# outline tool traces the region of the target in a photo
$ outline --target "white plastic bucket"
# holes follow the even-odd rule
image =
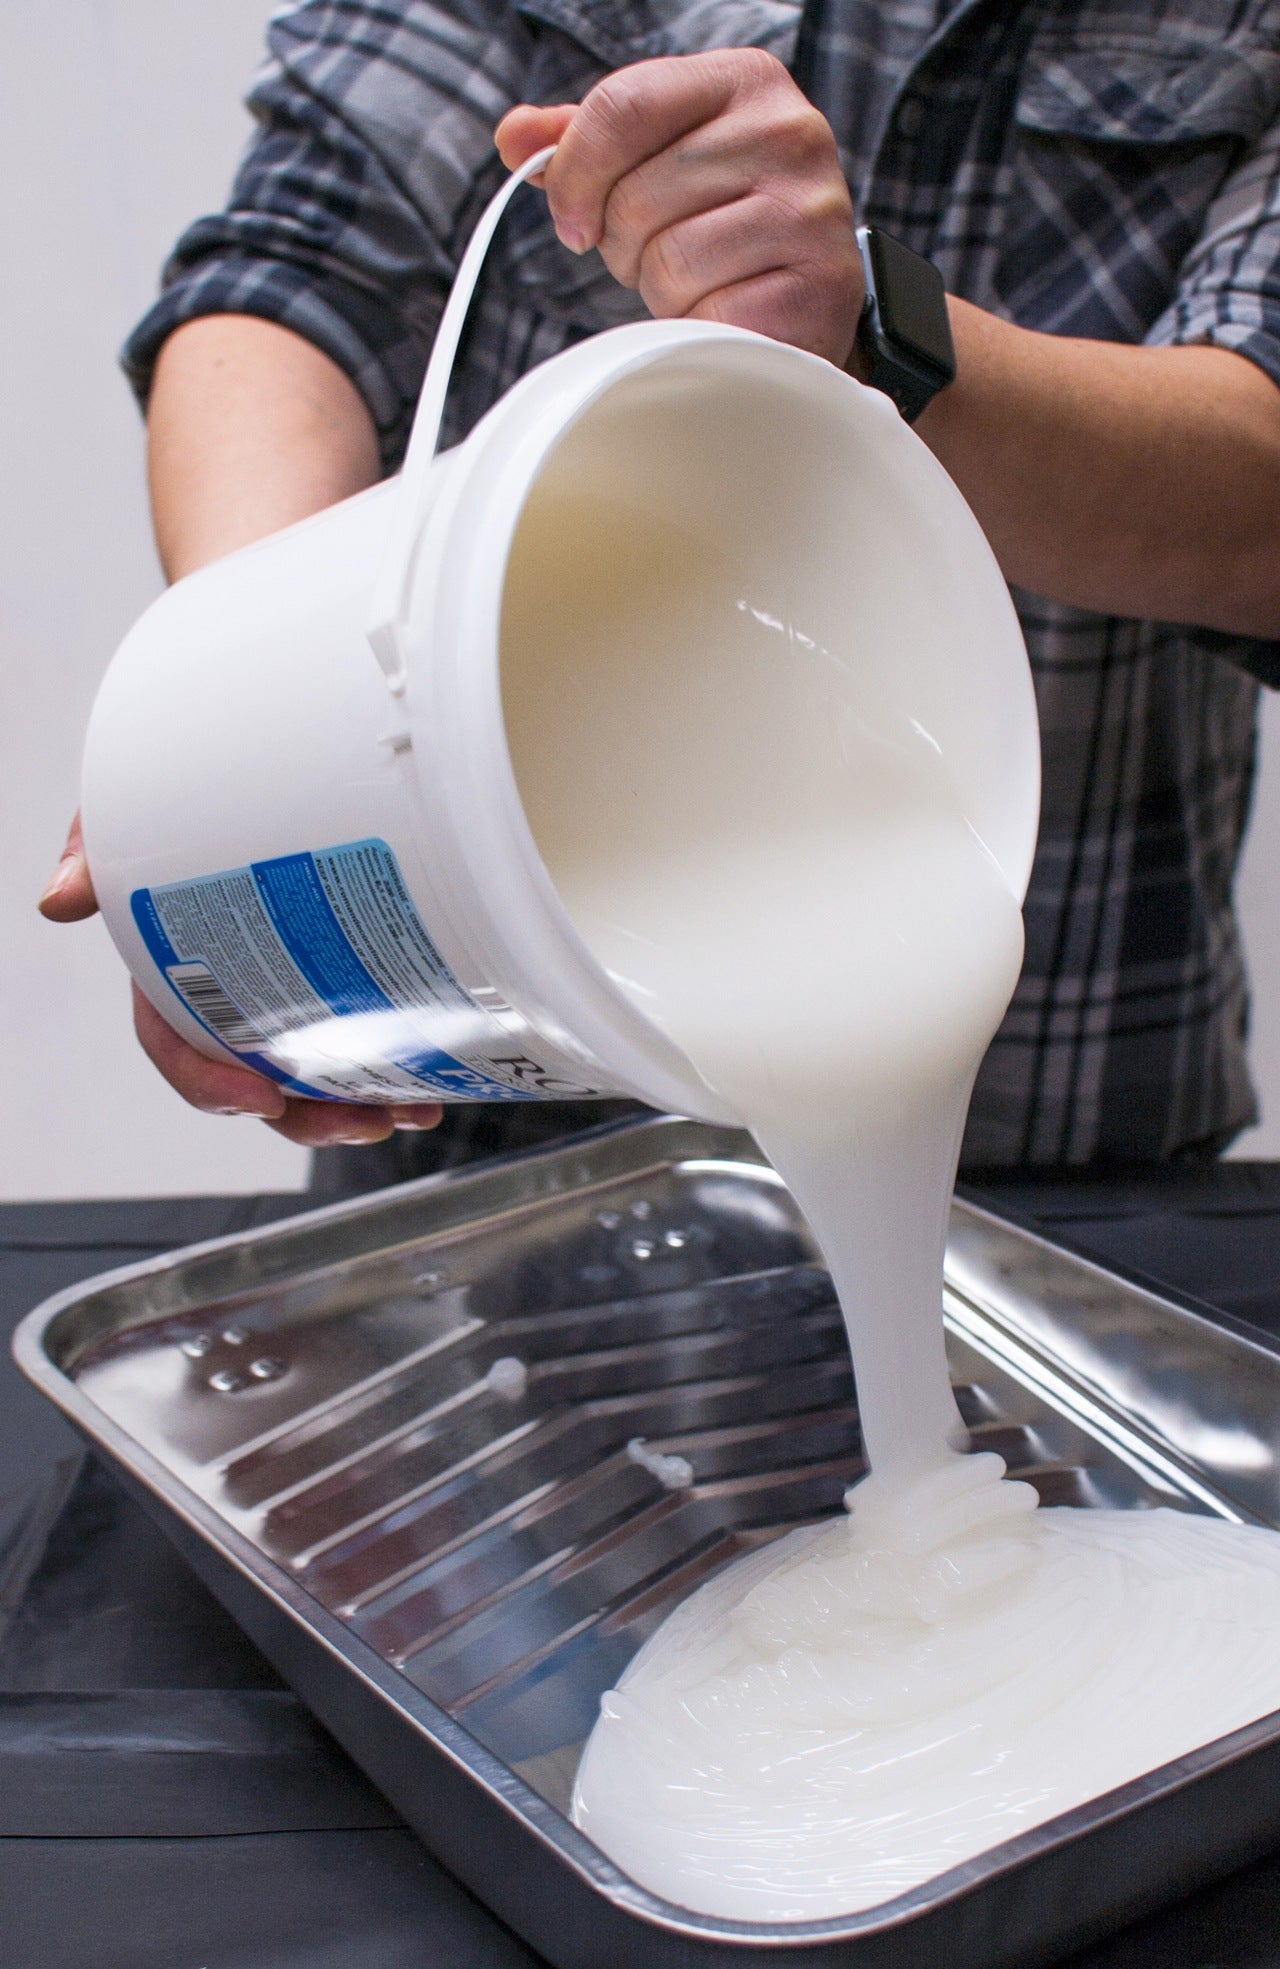
[[[364,1100],[563,1098],[620,1094],[708,1120],[733,1120],[682,1054],[603,971],[570,922],[525,819],[512,767],[501,690],[503,610],[517,529],[552,483],[677,516],[687,538],[706,538],[726,569],[774,569],[834,637],[856,633],[849,690],[891,698],[941,746],[964,810],[1020,897],[1026,890],[1038,821],[1038,732],[1025,650],[1003,578],[962,495],[888,402],[816,358],[747,332],[688,321],[624,326],[576,346],[524,377],[453,452],[435,457],[440,405],[478,263],[508,192],[546,159],[533,159],[493,204],[464,262],[432,359],[403,475],[203,569],[169,588],[126,636],[100,688],[85,747],[83,807],[87,854],[108,930],[143,991],[181,1035],[212,1058],[234,1055],[303,1095]],[[701,627],[689,622],[688,661],[697,662]],[[538,607],[563,606],[551,581]]]

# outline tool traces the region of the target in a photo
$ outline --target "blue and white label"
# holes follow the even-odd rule
[[[595,1093],[523,1051],[524,1035],[511,1036],[496,1013],[461,986],[425,930],[388,843],[376,838],[259,862],[240,868],[132,893],[132,915],[154,961],[192,1017],[247,1065],[301,1094],[352,1100],[449,1099],[504,1101],[581,1096]]]

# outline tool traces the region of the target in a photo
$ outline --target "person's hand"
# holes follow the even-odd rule
[[[660,318],[688,317],[746,327],[845,365],[851,354],[865,290],[852,206],[831,129],[776,59],[758,48],[739,48],[647,61],[617,71],[598,84],[579,106],[516,107],[498,125],[497,143],[505,165],[514,169],[546,144],[559,146],[543,177],[559,239],[577,253],[597,246],[610,272]]]
[[[206,1058],[173,1030],[135,985],[133,991],[135,1030],[145,1053],[167,1082],[193,1107],[208,1113],[257,1116],[289,1141],[306,1147],[372,1143],[386,1138],[397,1128],[430,1129],[439,1122],[442,1110],[436,1105],[375,1106],[313,1101],[288,1097],[278,1085],[244,1067]],[[79,814],[74,819],[57,869],[39,902],[41,913],[50,921],[68,923],[83,920],[95,914],[98,907],[83,847]]]

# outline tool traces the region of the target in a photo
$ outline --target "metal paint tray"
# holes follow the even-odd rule
[[[521,1158],[400,1188],[123,1270],[56,1296],[27,1318],[15,1339],[19,1364],[108,1460],[273,1661],[451,1870],[560,1969],[676,1969],[773,1961],[819,1969],[987,1969],[1038,1962],[1271,1846],[1280,1830],[1280,1716],[1271,1717],[991,1851],[875,1910],[786,1928],[721,1922],[662,1903],[619,1873],[564,1817],[576,1755],[604,1690],[674,1603],[733,1555],[838,1506],[861,1464],[850,1369],[829,1287],[792,1200],[743,1135],[659,1119]],[[975,1443],[994,1448],[1050,1502],[1142,1508],[1157,1503],[1280,1524],[1280,1360],[1249,1338],[958,1202],[949,1252],[947,1314],[954,1380]],[[669,1491],[626,1453],[636,1436],[693,1464],[693,1486]]]

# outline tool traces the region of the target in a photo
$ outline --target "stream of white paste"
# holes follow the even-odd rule
[[[871,1906],[1014,1834],[1280,1705],[1280,1537],[1174,1513],[1037,1512],[1031,1488],[1005,1479],[999,1457],[965,1455],[944,1354],[940,1283],[948,1206],[972,1079],[1015,985],[1022,954],[1021,912],[1000,869],[961,811],[939,746],[909,718],[866,709],[855,649],[827,649],[798,616],[698,544],[607,505],[543,506],[524,520],[509,587],[502,687],[517,779],[538,845],[578,931],[604,965],[751,1129],[803,1209],[836,1283],[852,1349],[870,1477],[850,1494],[847,1518],[802,1530],[732,1566],[677,1609],[607,1697],[578,1772],[575,1821],[637,1881],[687,1908],[741,1919],[795,1921]],[[686,626],[719,622],[691,658]]]

